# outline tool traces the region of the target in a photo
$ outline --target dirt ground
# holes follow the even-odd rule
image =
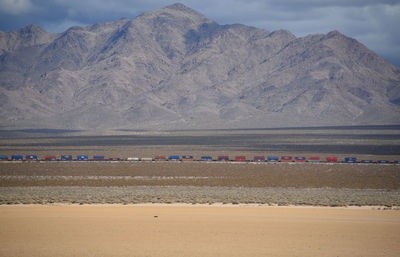
[[[222,207],[129,206],[0,206],[0,256],[99,256],[135,256],[139,257],[150,256],[221,256],[318,256],[322,257],[351,256],[381,256],[385,257],[397,256],[400,251],[400,211],[359,210],[304,208]]]
[[[15,186],[138,186],[142,185],[153,186],[222,186],[245,187],[262,187],[333,188],[382,189],[400,190],[400,166],[391,164],[387,165],[369,164],[355,164],[279,163],[275,164],[233,163],[167,162],[40,162],[23,162],[19,163],[9,162],[0,163],[0,186],[4,187]]]

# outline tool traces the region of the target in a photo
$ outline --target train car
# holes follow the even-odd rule
[[[168,160],[171,161],[179,161],[180,160],[180,156],[178,155],[172,155],[168,157]]]
[[[73,160],[73,156],[71,155],[61,155],[61,161],[72,161]]]
[[[21,155],[12,155],[11,158],[11,160],[15,161],[19,160],[17,161],[22,161],[23,160],[23,156]]]
[[[291,156],[282,156],[281,158],[281,162],[292,162],[292,160],[293,160]]]
[[[240,162],[247,162],[246,156],[235,156],[235,161]]]
[[[254,162],[264,162],[265,161],[265,157],[263,156],[254,156],[253,159]]]
[[[159,156],[155,156],[154,160],[157,161],[166,161],[167,160],[166,156],[161,155]]]
[[[194,159],[192,155],[183,155],[182,158],[183,161],[193,161]]]
[[[93,160],[96,161],[104,161],[105,159],[105,157],[103,156],[93,156]]]
[[[213,161],[212,156],[202,156],[201,159],[201,161],[212,161],[212,159]]]
[[[139,160],[144,161],[153,161],[153,158],[149,157],[143,157]]]
[[[8,156],[4,155],[0,155],[0,161],[8,161]]]
[[[359,162],[364,163],[374,163],[374,161],[372,160],[362,160]]]
[[[306,162],[307,161],[306,157],[295,157],[294,160],[296,162]]]
[[[355,157],[345,157],[344,161],[347,163],[356,163],[357,162],[357,158]]]
[[[229,161],[229,156],[218,156],[218,161]]]
[[[378,160],[377,163],[382,164],[387,164],[391,162],[387,160],[386,160]]]
[[[320,157],[309,157],[308,160],[308,162],[320,162]]]
[[[25,159],[30,161],[34,161],[38,160],[38,156],[36,155],[26,155],[26,158]]]
[[[268,156],[267,158],[268,162],[278,162],[279,161],[279,157],[277,156]]]
[[[338,157],[326,157],[326,162],[334,163],[338,162]]]
[[[129,157],[128,156],[127,161],[140,161],[140,158],[136,157]]]
[[[121,161],[121,158],[116,157],[112,157],[107,160],[109,161]]]
[[[88,161],[88,156],[86,155],[79,155],[78,157],[77,155],[77,160],[80,161]]]
[[[47,161],[57,161],[57,157],[53,155],[48,155],[46,156],[45,156],[44,160]]]
[[[396,164],[400,164],[400,160],[396,160],[392,163]]]

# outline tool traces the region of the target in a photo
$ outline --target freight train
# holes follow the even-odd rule
[[[12,155],[10,159],[7,155],[0,155],[0,161],[128,161],[132,162],[143,161],[166,161],[181,162],[190,161],[213,162],[287,162],[293,162],[300,163],[305,162],[316,163],[320,162],[325,163],[367,163],[390,164],[400,164],[400,160],[391,161],[385,160],[359,160],[355,157],[347,157],[340,159],[334,156],[326,157],[325,159],[315,156],[311,157],[273,156],[255,156],[251,159],[249,159],[245,156],[242,155],[231,158],[226,155],[220,155],[215,158],[211,156],[201,156],[198,160],[192,155],[178,155],[147,157],[139,157],[117,158],[107,158],[103,156],[96,155],[91,158],[87,155],[79,155],[75,158],[71,155],[63,155],[59,158],[54,155],[46,155],[40,160],[37,155],[26,155],[25,158],[21,155]]]

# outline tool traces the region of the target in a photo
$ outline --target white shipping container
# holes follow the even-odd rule
[[[127,161],[139,161],[141,160],[137,157],[129,157],[128,156]]]

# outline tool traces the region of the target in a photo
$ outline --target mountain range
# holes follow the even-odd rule
[[[220,25],[197,12],[181,4],[174,4],[161,9],[145,13],[133,19],[124,19],[82,27],[72,27],[63,33],[55,34],[49,33],[37,26],[30,25],[17,31],[0,32],[0,129],[32,128],[77,129],[189,129],[278,127],[400,124],[400,69],[376,54],[359,42],[336,31],[299,37],[285,30],[269,31],[239,24]]]

